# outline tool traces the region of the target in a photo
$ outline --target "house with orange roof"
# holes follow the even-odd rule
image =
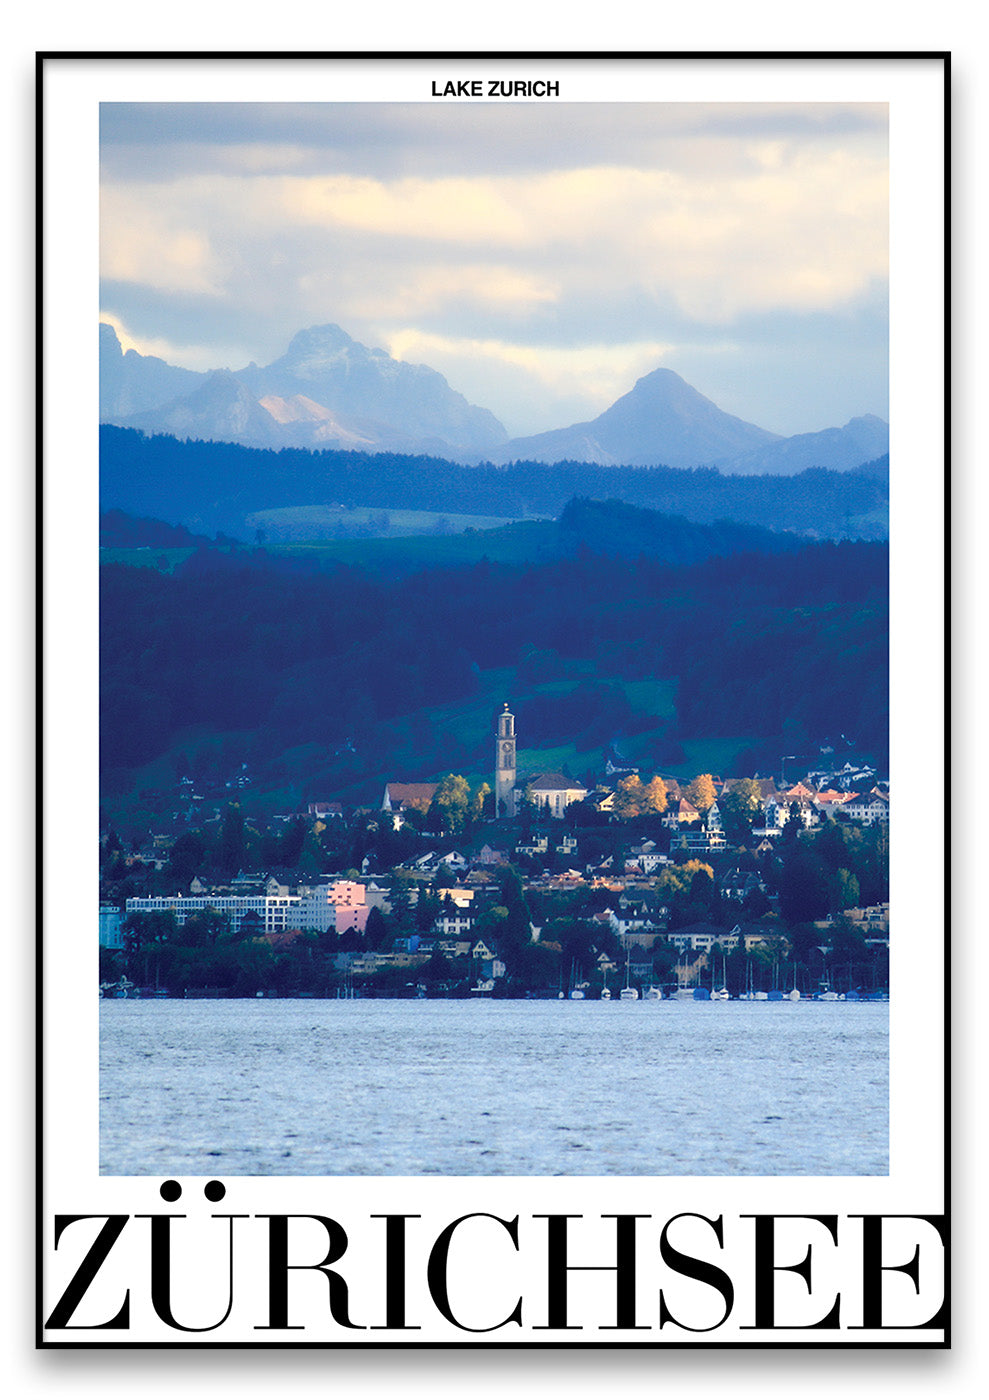
[[[675,831],[682,826],[695,824],[700,822],[700,812],[686,797],[680,797],[679,799],[668,803],[667,808],[661,819],[662,825]]]
[[[846,792],[830,788],[819,791],[816,795],[816,803],[823,817],[833,816],[838,812],[844,810],[848,803],[858,797],[858,793]]]

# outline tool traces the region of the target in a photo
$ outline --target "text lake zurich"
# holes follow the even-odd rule
[[[290,1000],[202,1001],[117,1000],[101,1002],[101,1173],[110,1175],[513,1176],[589,1176],[885,1175],[888,1171],[888,1003],[513,1002]]]

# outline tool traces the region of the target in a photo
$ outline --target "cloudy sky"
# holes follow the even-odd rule
[[[888,137],[886,107],[819,104],[472,103],[462,104],[104,104],[101,119],[101,317],[115,325],[123,344],[197,370],[277,359],[300,328],[334,321],[357,340],[438,370],[472,401],[491,409],[514,435],[590,419],[660,364],[673,369],[730,413],[786,434],[839,425],[858,413],[888,414]]]

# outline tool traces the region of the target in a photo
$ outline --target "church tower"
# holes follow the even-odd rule
[[[516,744],[514,718],[505,702],[503,712],[499,715],[496,738],[495,789],[495,814],[511,817],[516,815],[514,790],[516,781]]]

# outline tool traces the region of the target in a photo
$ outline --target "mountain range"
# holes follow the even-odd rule
[[[547,462],[566,460],[589,461],[604,465],[652,465],[687,466],[706,465],[775,443],[776,435],[722,411],[670,369],[660,368],[639,379],[633,388],[594,420],[511,441],[498,452],[498,460],[529,460]]]
[[[295,334],[285,354],[264,368],[253,363],[241,370],[190,371],[122,347],[112,326],[100,323],[100,421],[153,434],[274,449],[287,447],[433,456],[467,464],[576,461],[611,466],[712,466],[731,474],[795,474],[813,466],[845,470],[888,453],[888,424],[871,414],[821,432],[782,437],[723,411],[669,368],[654,369],[595,419],[531,436],[511,438],[492,412],[469,403],[436,370],[395,360],[381,349],[368,349],[334,325],[314,327]]]

